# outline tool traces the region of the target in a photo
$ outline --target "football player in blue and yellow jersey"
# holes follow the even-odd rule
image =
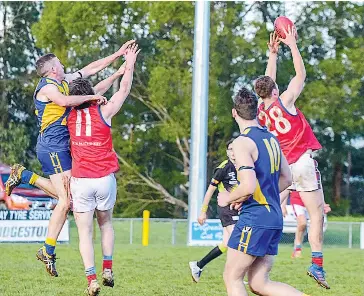
[[[80,77],[87,77],[95,74],[108,66],[115,60],[124,55],[128,46],[136,42],[133,40],[127,42],[115,53],[107,57],[94,62],[85,67],[79,71],[71,74],[65,74],[64,67],[58,58],[53,54],[47,54],[38,59],[36,63],[36,69],[41,78],[34,93],[34,100],[38,122],[40,129],[36,149],[38,159],[42,166],[43,173],[49,175],[51,184],[50,189],[46,192],[54,192],[58,199],[58,203],[52,214],[49,224],[47,237],[43,247],[38,250],[37,254],[37,258],[45,264],[47,272],[52,276],[58,276],[55,264],[55,249],[56,241],[67,217],[70,206],[70,201],[67,194],[64,180],[71,178],[71,155],[69,149],[69,135],[67,125],[67,118],[72,106],[77,106],[88,101],[96,101],[100,104],[105,103],[107,99],[100,95],[111,86],[112,81],[108,80],[110,85],[100,84],[100,89],[95,88],[96,95],[74,96],[69,96],[69,83]],[[35,184],[39,176],[19,165],[12,166],[12,172],[6,184],[7,195],[11,193],[11,190],[21,182],[31,184]]]
[[[306,295],[285,283],[274,282],[269,279],[269,273],[272,267],[274,258],[278,251],[278,245],[281,237],[283,226],[283,219],[280,204],[280,193],[291,185],[292,180],[290,170],[287,162],[274,135],[259,125],[256,119],[258,100],[254,93],[243,87],[235,97],[232,114],[239,126],[241,134],[233,143],[233,147],[239,183],[238,187],[233,192],[219,192],[218,201],[220,206],[242,202],[239,219],[231,235],[228,243],[227,260],[224,273],[224,279],[229,296],[239,296],[248,295],[242,280],[247,272],[249,285],[254,293],[259,295],[278,296],[286,295],[295,296],[301,296]]]

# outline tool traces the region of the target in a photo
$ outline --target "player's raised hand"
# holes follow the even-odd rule
[[[122,45],[122,46],[116,53],[119,57],[123,55],[125,55],[126,51],[128,48],[130,46],[135,43],[135,40],[130,40],[128,41]]]
[[[296,45],[296,39],[297,35],[296,28],[295,26],[288,26],[287,30],[283,29],[284,32],[286,37],[285,39],[281,38],[279,38],[279,41],[283,42],[285,44],[290,47]]]
[[[120,76],[124,74],[125,73],[126,65],[126,61],[125,61],[116,72],[116,74]]]
[[[108,101],[107,98],[101,95],[97,94],[96,94],[94,95],[93,96],[93,100],[96,101],[98,105],[103,105],[107,104]]]
[[[275,31],[272,33],[270,33],[270,39],[268,43],[267,43],[270,53],[275,54],[277,54],[279,49],[279,46],[280,42],[279,37],[276,33]]]
[[[125,55],[125,59],[128,67],[134,65],[135,62],[138,54],[139,54],[140,50],[140,48],[138,51],[138,45],[135,43],[128,47],[128,48]]]
[[[199,217],[198,218],[198,222],[201,226],[205,223],[207,218],[207,214],[205,213],[201,213]]]

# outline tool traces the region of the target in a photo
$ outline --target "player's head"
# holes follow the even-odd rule
[[[94,89],[90,80],[83,78],[78,78],[73,81],[70,85],[70,95],[81,95],[79,96],[86,95],[94,95],[95,93]],[[92,104],[89,102],[85,102],[85,103],[79,106],[75,107],[77,109],[81,109],[89,107]]]
[[[244,87],[242,88],[241,88],[237,94],[234,99],[234,106],[232,111],[232,115],[236,121],[240,118],[240,119],[249,121],[255,119],[257,114],[257,110],[258,102],[257,96],[251,91]]]
[[[70,95],[93,95],[95,94],[91,81],[87,79],[83,78],[78,78],[74,80],[73,80],[71,84],[70,85]]]
[[[234,140],[235,139],[230,139],[226,144],[226,152],[228,157],[231,162],[234,162],[235,161],[235,157],[232,149],[232,144]]]
[[[57,57],[53,53],[49,53],[39,58],[36,62],[36,70],[38,75],[42,77],[53,77],[57,78],[64,79],[65,74],[64,71],[64,67],[63,65]]]
[[[255,92],[259,95],[258,96],[264,100],[267,99],[278,99],[279,95],[279,90],[277,85],[273,79],[271,77],[267,76],[260,76],[255,80],[254,85]]]

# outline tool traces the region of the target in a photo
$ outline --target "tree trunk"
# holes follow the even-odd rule
[[[346,193],[346,198],[348,201],[349,202],[348,205],[346,212],[346,216],[349,216],[350,214],[350,210],[351,206],[350,205],[351,198],[350,185],[350,179],[351,175],[352,161],[351,152],[349,149],[347,156],[347,160],[348,164],[347,168]]]
[[[341,190],[342,172],[342,166],[341,162],[335,162],[334,165],[333,180],[332,185],[333,183],[333,200],[335,205],[339,205],[341,198]]]
[[[6,84],[8,69],[7,63],[6,52],[7,26],[6,28],[7,22],[7,3],[3,2],[1,6],[3,11],[3,25],[2,23],[3,28],[2,41],[0,38],[0,51],[1,55],[3,58],[3,77],[0,77],[1,79],[0,84],[1,82],[0,89],[1,94],[0,99],[0,111],[2,115],[0,118],[0,123],[1,125],[6,127],[7,126],[8,118],[8,111],[7,92],[7,88]]]

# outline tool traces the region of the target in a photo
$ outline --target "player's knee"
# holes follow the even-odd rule
[[[105,216],[103,217],[98,217],[98,223],[100,228],[112,228],[112,221],[109,217]]]
[[[67,199],[63,198],[65,199],[60,199],[58,202],[57,207],[63,212],[67,212],[69,211],[71,206],[70,201],[71,200]]]
[[[255,281],[249,281],[249,288],[251,291],[253,293],[257,295],[265,295],[263,294],[264,292],[264,285],[262,285],[262,284]]]
[[[298,219],[297,222],[297,227],[299,230],[304,231],[306,229],[307,223],[305,219],[301,220],[302,219]]]

